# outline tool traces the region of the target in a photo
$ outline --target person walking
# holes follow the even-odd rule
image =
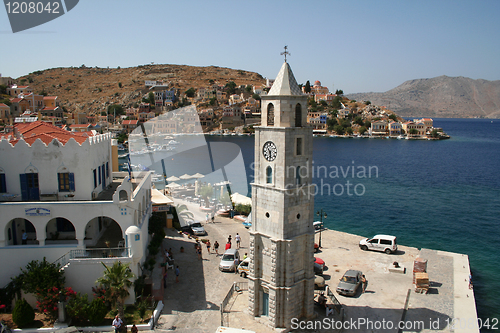
[[[206,223],[209,223],[209,213],[207,213],[206,216]]]
[[[232,237],[230,234],[228,238],[228,243],[231,243]]]
[[[231,243],[232,242],[228,241],[225,246],[225,249],[226,251],[231,248]]]
[[[214,244],[214,249],[216,253],[217,256],[219,256],[218,250],[219,248],[219,244],[216,240]]]
[[[235,237],[237,246],[237,249],[241,248],[240,247],[241,238],[238,232]]]
[[[364,273],[361,278],[362,286],[362,293],[365,293],[367,287],[368,281],[365,276]]]
[[[207,240],[206,245],[208,254],[210,254],[210,250],[211,244],[209,240]]]
[[[114,321],[113,319],[112,325],[114,328],[115,333],[119,333],[122,325],[123,325],[123,321],[120,319],[118,315],[116,315]]]
[[[175,271],[176,279],[176,283],[180,282],[179,281],[179,277],[180,273],[179,267],[177,264]]]
[[[211,218],[212,224],[216,223],[214,221],[214,214],[213,212]]]
[[[131,328],[131,333],[138,333],[138,329],[134,323],[133,326]]]

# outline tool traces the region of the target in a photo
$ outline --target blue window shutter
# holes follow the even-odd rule
[[[5,174],[0,174],[0,184],[1,188],[0,189],[0,193],[4,193],[8,192],[6,190],[6,183]]]
[[[75,191],[75,186],[74,173],[69,173],[69,183],[70,191]]]
[[[26,174],[20,174],[20,182],[21,186],[22,200],[28,200],[29,198],[28,189],[27,178]]]
[[[97,170],[98,176],[98,184],[101,184],[102,180],[101,182],[101,168],[102,167],[98,166],[98,172]]]

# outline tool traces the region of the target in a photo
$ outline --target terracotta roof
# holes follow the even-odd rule
[[[55,99],[58,97],[56,96],[44,96],[44,99]]]
[[[49,144],[54,139],[56,139],[64,145],[69,141],[69,139],[73,138],[80,144],[86,141],[88,136],[87,134],[83,134],[70,132],[48,123],[41,121],[38,121],[30,123],[24,123],[16,124],[15,127],[19,133],[24,138],[25,142],[31,145],[38,139],[41,139],[45,144]],[[13,145],[15,145],[21,140],[13,140],[9,142]]]
[[[58,109],[60,107],[45,107],[41,110],[44,111],[49,111]]]
[[[9,106],[3,103],[0,103],[0,107],[9,107]]]
[[[138,120],[124,120],[122,124],[125,125],[133,125],[138,123]]]
[[[17,103],[21,101],[23,99],[21,98],[14,98],[10,100],[12,103]]]

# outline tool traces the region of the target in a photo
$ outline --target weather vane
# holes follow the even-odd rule
[[[286,50],[280,54],[285,56],[285,61],[286,63],[286,59],[287,55],[292,55],[287,51],[288,47],[286,44],[284,48]]]

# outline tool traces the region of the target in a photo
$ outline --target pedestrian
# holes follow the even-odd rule
[[[237,249],[241,248],[240,247],[241,238],[238,232],[235,237],[237,245]]]
[[[247,257],[247,253],[245,253],[243,257],[243,259],[244,261]]]
[[[236,274],[238,273],[238,269],[239,261],[238,257],[235,257],[234,262],[234,269]]]
[[[231,243],[232,242],[228,241],[225,246],[225,249],[226,251],[231,248]]]
[[[361,278],[362,286],[362,293],[365,293],[367,287],[368,281],[365,276],[364,273]]]
[[[118,317],[120,316],[116,315],[114,321],[113,319],[112,325],[114,328],[115,333],[119,333],[120,330],[123,323],[123,321]]]
[[[175,271],[176,279],[176,283],[180,282],[179,281],[179,277],[180,273],[179,267],[177,264]]]
[[[230,234],[228,238],[228,243],[231,243],[232,237]]]
[[[133,326],[131,328],[131,333],[138,333],[138,329],[134,323]]]
[[[211,244],[209,240],[207,240],[206,245],[208,254],[210,254],[210,250]]]
[[[209,213],[207,213],[206,216],[206,223],[209,223]]]
[[[214,215],[212,212],[211,220],[213,224],[215,223],[214,220]]]
[[[26,245],[27,243],[27,239],[28,237],[26,232],[24,231],[26,230],[22,230],[22,245]]]
[[[167,271],[169,270],[165,269],[165,274],[164,272],[163,280],[164,288],[167,288]]]
[[[219,256],[218,250],[219,246],[219,244],[216,240],[214,244],[214,249],[215,251],[217,256]]]
[[[472,273],[470,273],[469,276],[469,289],[472,289],[473,288],[472,281]]]
[[[202,247],[199,245],[197,249],[198,258],[201,260],[202,260]]]

